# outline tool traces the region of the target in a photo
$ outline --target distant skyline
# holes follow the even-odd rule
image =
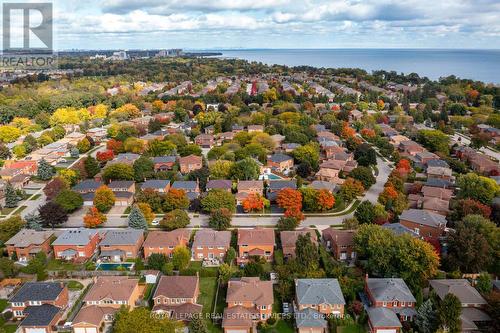
[[[382,0],[222,0],[215,1],[199,0],[91,0],[87,1],[54,0],[55,48],[59,50],[70,49],[156,49],[174,48],[197,49],[236,48],[403,48],[500,49],[500,0],[410,0],[406,1]]]

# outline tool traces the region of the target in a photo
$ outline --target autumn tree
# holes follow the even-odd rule
[[[225,208],[221,208],[219,209],[213,210],[210,212],[209,223],[209,227],[216,230],[223,231],[221,230],[226,230],[231,227],[232,213],[229,209]]]
[[[106,222],[107,218],[106,215],[102,214],[96,207],[90,207],[87,212],[85,216],[83,218],[84,224],[86,228],[94,228],[100,225],[105,222]]]
[[[482,203],[476,200],[470,199],[460,199],[451,204],[451,210],[450,219],[454,221],[458,221],[462,220],[465,216],[470,215],[481,215],[486,218],[490,217],[492,211],[490,206],[482,204]]]
[[[50,227],[52,228],[65,222],[68,220],[68,216],[65,210],[58,204],[54,202],[49,201],[38,209],[39,214],[43,222],[44,227]]]
[[[156,216],[153,211],[149,205],[149,204],[142,202],[138,203],[137,204],[137,205],[141,211],[145,218],[148,224],[152,224],[151,223],[154,219]]]
[[[461,189],[458,193],[457,197],[462,199],[469,198],[480,202],[486,205],[490,205],[494,197],[498,195],[500,191],[500,187],[493,179],[481,176],[474,173],[469,173],[465,175],[460,175],[457,180],[457,187]]]
[[[363,185],[364,188],[367,189],[371,187],[376,182],[376,178],[374,176],[371,168],[370,167],[358,166],[358,167],[351,171],[349,175],[351,177],[356,180],[360,181]]]
[[[102,175],[104,180],[107,182],[111,180],[134,180],[134,171],[132,166],[124,163],[114,163],[114,164],[106,166],[103,171]]]
[[[296,217],[299,221],[305,219],[301,211],[302,209],[302,195],[300,191],[289,188],[286,188],[280,191],[279,190],[276,201],[279,207],[281,207],[285,211],[284,213],[286,217]]]
[[[115,155],[114,155],[113,151],[108,149],[109,150],[102,151],[102,152],[100,151],[96,153],[96,159],[100,162],[107,162],[112,160],[113,159]]]
[[[170,189],[168,193],[166,194],[165,199],[163,205],[163,210],[167,212],[171,211],[175,209],[187,209],[189,206],[189,199],[187,196],[185,191],[181,189]]]
[[[173,250],[172,255],[172,262],[176,270],[181,270],[185,269],[188,265],[191,258],[191,253],[187,247],[179,245]]]
[[[165,229],[169,231],[181,228],[184,228],[188,226],[190,222],[189,216],[185,210],[175,209],[165,214],[163,218],[160,222],[160,226]]]
[[[329,210],[333,208],[335,204],[335,198],[331,192],[325,189],[322,189],[317,192],[317,200],[318,210],[321,211],[325,211]]]
[[[106,213],[107,212],[114,206],[115,202],[115,196],[113,192],[108,186],[105,185],[101,185],[95,192],[93,203],[96,208],[102,213]]]
[[[245,212],[258,211],[262,211],[264,208],[264,198],[260,195],[256,193],[251,193],[243,200],[242,205]]]
[[[25,221],[19,216],[21,215],[14,215],[9,218],[1,220],[0,227],[0,243],[4,244],[6,242],[15,235],[24,227],[25,227]]]
[[[68,183],[63,179],[60,177],[54,177],[44,188],[43,190],[48,200],[52,200],[57,194],[63,190],[68,189],[69,189]]]
[[[117,154],[123,152],[123,144],[121,141],[114,139],[109,139],[106,144],[106,148],[109,150],[110,150],[115,154]]]
[[[364,190],[364,188],[363,184],[359,181],[349,177],[344,182],[341,186],[339,193],[341,195],[345,202],[350,202],[355,199],[359,196],[363,194]]]

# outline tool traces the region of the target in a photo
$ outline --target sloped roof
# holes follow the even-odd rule
[[[297,300],[298,304],[345,304],[345,301],[337,279],[299,279],[295,280]]]
[[[307,328],[312,327],[327,328],[327,322],[324,318],[325,315],[313,309],[309,308],[305,308],[304,310],[297,311],[294,316],[296,321],[296,326],[299,328]]]
[[[449,293],[453,294],[459,299],[461,303],[487,304],[485,300],[479,293],[476,289],[471,286],[469,282],[465,279],[442,279],[438,280],[429,280],[431,286],[439,297],[442,299]]]
[[[405,220],[423,225],[426,225],[432,227],[446,226],[447,221],[445,217],[439,214],[433,213],[425,210],[413,209],[409,209],[404,211],[403,211],[400,217],[400,220]]]
[[[407,286],[403,279],[399,278],[368,278],[366,283],[369,290],[375,301],[386,302],[398,301],[405,302],[416,302],[416,300]]]
[[[64,288],[61,282],[26,282],[16,293],[9,301],[12,302],[42,301],[51,301],[56,300]]]
[[[279,153],[276,154],[272,155],[269,158],[269,160],[276,163],[280,163],[286,161],[294,159],[288,155]]]
[[[191,231],[187,229],[181,228],[182,229],[177,229],[169,232],[165,231],[153,231],[149,232],[145,241],[143,244],[143,248],[152,247],[152,248],[161,247],[176,246],[180,244],[182,239],[188,241],[190,237]]]
[[[305,235],[309,234],[311,238],[311,240],[315,243],[317,243],[317,237],[316,233],[313,229],[305,228],[301,230],[286,231],[282,231],[280,232],[280,236],[282,247],[295,247],[295,245],[299,235]]]
[[[238,229],[238,245],[244,244],[249,245],[264,245],[275,246],[275,238],[274,229],[266,228],[255,228],[253,229]]]
[[[238,280],[230,280],[228,283],[228,287],[226,300],[228,303],[235,302],[244,302],[248,301],[258,305],[268,305],[272,304],[274,299],[273,294],[273,287],[271,281],[261,281],[259,277],[243,277]]]
[[[223,314],[222,327],[247,327],[249,328],[253,326],[253,322],[252,317],[259,315],[259,311],[253,308],[247,308],[239,305],[228,308],[225,308]]]
[[[231,231],[218,231],[210,229],[202,229],[197,231],[194,237],[193,245],[193,249],[199,246],[227,247],[229,247],[231,239]]]
[[[116,301],[121,300],[121,301],[129,299],[133,291],[138,284],[139,280],[137,279],[129,278],[126,276],[99,276],[96,280],[83,300],[86,302],[91,301],[100,301],[104,299],[110,299]]]
[[[22,311],[27,316],[23,320],[20,325],[21,327],[34,326],[48,326],[54,319],[61,309],[53,305],[47,304],[43,304],[39,306],[29,306]]]
[[[73,325],[80,323],[87,323],[95,326],[99,326],[104,318],[104,316],[109,314],[113,314],[119,310],[118,308],[97,306],[95,305],[86,306],[82,307],[76,316],[72,321]]]
[[[196,298],[196,292],[199,282],[198,276],[162,276],[159,281],[158,285],[155,291],[153,298],[157,297],[162,296],[169,298]]]
[[[382,307],[371,307],[367,309],[367,313],[370,321],[373,327],[402,327],[402,326],[395,312],[390,309]]]
[[[27,247],[31,245],[41,245],[54,234],[52,231],[38,231],[30,229],[22,229],[15,235],[6,242],[5,245],[11,245],[17,247]]]
[[[107,231],[105,235],[103,240],[98,244],[102,246],[119,245],[134,245],[140,240],[143,235],[143,232],[144,231],[130,228],[123,230],[113,230]]]
[[[64,231],[51,245],[71,245],[75,246],[82,245],[82,246],[88,244],[91,239],[99,232],[91,229],[80,228],[75,230],[73,229]]]

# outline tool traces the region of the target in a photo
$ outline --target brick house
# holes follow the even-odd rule
[[[304,235],[309,235],[313,243],[317,245],[317,237],[316,233],[313,229],[305,228],[304,229],[291,231],[281,231],[280,234],[281,243],[283,251],[284,258],[295,258],[295,254],[296,244],[299,235],[306,236]]]
[[[271,170],[275,170],[282,173],[283,172],[287,170],[289,170],[293,168],[294,164],[293,158],[285,154],[277,153],[278,154],[271,155],[267,160],[267,166],[271,168]]]
[[[144,234],[142,230],[127,228],[129,229],[117,230],[111,230],[107,231],[102,241],[99,243],[100,253],[99,257],[103,259],[115,262],[120,262],[125,261],[128,259],[134,259],[139,257],[141,248],[144,241]]]
[[[78,261],[85,261],[92,257],[97,250],[97,244],[101,241],[101,236],[97,230],[81,228],[76,230],[65,230],[52,244],[55,258],[60,259]]]
[[[197,181],[184,181],[180,180],[173,183],[171,188],[174,189],[183,190],[186,194],[190,201],[196,199],[200,196],[201,190],[200,192],[199,182]]]
[[[202,311],[202,305],[197,304],[199,293],[199,276],[162,276],[153,295],[152,300],[154,305],[152,311],[156,313],[166,313],[170,319],[181,320],[186,322],[193,318],[193,316],[200,315]]]
[[[266,194],[268,199],[272,202],[276,200],[279,192],[284,189],[297,189],[296,180],[271,180],[268,184],[267,192]]]
[[[336,260],[346,261],[347,260],[353,260],[356,258],[356,254],[354,246],[354,241],[353,239],[356,232],[355,230],[343,230],[335,229],[330,227],[322,231],[323,242],[324,242],[326,247],[331,251]]]
[[[141,190],[145,190],[147,189],[159,192],[160,193],[166,193],[170,190],[171,185],[169,180],[153,179],[147,179],[141,186]]]
[[[143,244],[143,248],[144,256],[146,259],[153,253],[159,253],[164,254],[168,257],[171,257],[174,249],[178,246],[187,246],[189,242],[191,231],[187,229],[178,229],[171,231],[153,231],[149,232]]]
[[[369,333],[400,333],[401,331],[402,325],[398,318],[392,310],[386,308],[380,307],[371,307],[367,309],[368,319]]]
[[[194,140],[195,144],[196,144],[203,148],[212,148],[215,144],[215,140],[214,135],[210,134],[198,134],[200,135],[196,136]]]
[[[120,181],[112,181],[108,186],[113,192],[115,196],[115,206],[128,206],[132,205],[134,199],[135,189],[135,181],[126,181],[122,180]]]
[[[250,256],[259,256],[264,258],[268,261],[271,261],[273,256],[275,243],[275,238],[274,229],[266,228],[256,228],[252,229],[238,229],[237,243],[238,247],[238,262],[247,262]]]
[[[446,227],[447,222],[445,216],[425,210],[413,209],[409,209],[404,211],[403,211],[400,217],[400,223],[405,226],[413,230],[418,234],[425,238],[436,240],[443,235]]]
[[[250,333],[256,322],[266,320],[272,315],[272,305],[274,301],[272,281],[262,281],[257,277],[243,277],[238,280],[231,280],[228,282],[227,297],[226,296],[227,307],[224,311],[222,326],[225,333],[240,332],[245,332]]]
[[[153,160],[154,168],[155,172],[164,171],[168,171],[173,169],[175,165],[177,160],[177,156],[157,156],[159,157],[154,157]]]
[[[263,195],[264,185],[262,181],[256,180],[246,180],[242,181],[239,181],[237,186],[237,190],[236,199],[238,204],[240,204],[251,194],[257,194],[262,196]]]
[[[338,281],[337,279],[325,278],[320,279],[295,279],[296,300],[297,310],[301,311],[307,308],[313,309],[319,313],[326,315],[332,315],[338,317],[343,318],[344,314],[344,307],[346,303]]]
[[[231,231],[218,231],[210,229],[202,229],[196,232],[192,246],[192,259],[195,260],[218,259],[222,261],[226,254],[226,253],[230,246],[231,236]]]
[[[37,307],[46,304],[62,309],[66,307],[68,303],[68,289],[62,282],[26,282],[21,287],[9,300],[9,303],[13,313],[13,317],[18,319],[27,317],[25,311],[31,307]]]
[[[184,174],[200,169],[203,167],[202,158],[201,156],[191,155],[188,156],[179,158],[179,160],[180,172]]]
[[[208,191],[214,189],[219,189],[224,190],[230,192],[232,191],[232,184],[233,186],[232,180],[218,179],[215,180],[208,180],[206,187],[207,192]]]
[[[369,278],[366,274],[365,281],[365,292],[370,303],[370,306],[376,308],[386,308],[392,310],[394,314],[398,316],[401,321],[411,320],[416,314],[415,308],[416,304],[416,300],[403,279],[397,278]]]
[[[5,243],[8,254],[11,259],[14,253],[18,261],[22,262],[26,262],[33,258],[37,253],[41,252],[50,253],[51,249],[50,245],[52,237],[54,233],[51,231],[38,231],[30,229],[22,229]]]

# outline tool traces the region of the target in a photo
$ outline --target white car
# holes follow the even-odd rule
[[[151,223],[152,226],[158,226],[160,224],[161,218],[155,218]]]

